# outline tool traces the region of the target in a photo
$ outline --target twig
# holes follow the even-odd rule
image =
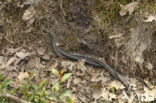
[[[1,94],[0,92],[0,97],[4,98],[8,98],[8,99],[17,103],[32,103],[27,101],[26,101],[19,98],[8,93],[4,91],[3,90]]]

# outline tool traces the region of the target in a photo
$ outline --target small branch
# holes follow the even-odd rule
[[[30,103],[32,102],[28,102],[19,98],[12,95],[4,91],[1,93],[0,92],[0,97],[4,98],[8,98],[8,99],[17,103]]]

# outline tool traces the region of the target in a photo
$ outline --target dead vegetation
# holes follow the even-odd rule
[[[155,71],[156,63],[156,22],[156,2],[153,0],[150,1],[146,0],[142,1],[134,0],[58,0],[24,0],[15,1],[9,0],[2,0],[0,3],[0,49],[0,73],[5,75],[10,78],[15,82],[14,86],[18,86],[20,73],[24,73],[30,70],[37,69],[37,75],[35,75],[35,80],[39,81],[45,78],[50,78],[48,74],[49,70],[48,68],[52,66],[59,70],[65,69],[66,72],[70,72],[74,75],[65,83],[63,88],[66,88],[71,90],[77,103],[85,103],[110,102],[115,101],[121,103],[126,101],[132,103],[132,102],[149,101],[154,102],[156,98],[156,69]],[[125,89],[122,84],[110,77],[110,76],[105,70],[84,65],[83,61],[75,62],[60,59],[53,53],[47,37],[42,30],[45,27],[56,33],[55,36],[59,46],[66,50],[66,51],[80,53],[104,60],[112,67],[121,73],[126,80],[132,87],[132,91],[129,96],[125,91]],[[57,81],[55,77],[49,82],[50,86],[53,85],[53,81]]]

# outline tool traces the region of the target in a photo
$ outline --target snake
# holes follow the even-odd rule
[[[125,81],[121,75],[107,64],[104,62],[100,60],[90,57],[84,55],[76,54],[69,53],[63,50],[61,50],[57,45],[56,47],[56,43],[54,37],[54,32],[52,32],[49,30],[45,28],[44,27],[43,31],[48,34],[48,38],[50,42],[50,44],[51,44],[54,51],[58,57],[62,58],[66,59],[65,58],[76,61],[80,60],[85,59],[85,64],[87,64],[102,68],[105,68],[111,75],[113,77],[121,82],[126,88],[127,89],[129,90],[130,88],[129,84]]]

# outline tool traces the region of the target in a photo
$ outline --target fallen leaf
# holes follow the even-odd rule
[[[138,2],[133,2],[125,6],[121,5],[121,10],[119,12],[120,15],[123,16],[127,14],[128,11],[130,16],[134,11],[136,7],[138,4]]]
[[[129,95],[124,91],[122,91],[122,96],[121,97],[122,99],[127,101],[128,99],[128,103],[133,103],[134,97],[133,92],[129,93],[131,94]],[[124,101],[123,103],[125,103]]]
[[[156,88],[155,88],[151,90],[146,87],[144,87],[145,94],[144,92],[143,97],[145,98],[142,98],[142,101],[149,102],[154,101],[156,97]]]
[[[35,16],[36,12],[34,8],[35,7],[30,7],[29,9],[25,10],[23,17],[22,15],[22,20],[27,22],[27,24],[29,27],[32,23],[33,25],[33,23],[35,20]]]
[[[8,61],[6,65],[8,66],[14,62],[17,58],[15,57],[11,57]]]
[[[8,60],[6,57],[2,56],[0,56],[0,70],[5,69],[7,60]]]
[[[18,76],[18,78],[20,82],[24,79],[29,77],[29,74],[26,72],[20,72]]]
[[[96,82],[97,80],[98,75],[95,73],[91,73],[91,80],[92,82]]]
[[[112,101],[112,100],[117,98],[115,94],[111,93],[109,93],[109,100]]]
[[[153,68],[153,66],[149,61],[146,66],[148,69],[148,70],[152,70]]]
[[[21,48],[22,47],[14,48],[12,47],[8,49],[12,54],[20,50]]]
[[[145,80],[144,81],[149,88],[152,89],[155,87],[149,82],[151,81]]]
[[[45,60],[50,60],[50,56],[47,54],[45,54],[45,55],[41,57]]]
[[[92,95],[92,96],[95,100],[95,101],[99,99],[100,97],[101,99],[100,95],[102,94],[101,90],[98,89],[94,90],[94,91]]]
[[[41,47],[37,49],[37,53],[40,55],[44,55],[46,50],[45,48]]]
[[[62,61],[61,64],[64,68],[69,68],[67,69],[72,70],[74,68],[75,64],[73,62],[69,61]]]
[[[85,65],[84,65],[86,60],[84,59],[83,59],[79,61],[78,62],[77,68],[82,71],[85,72],[86,68],[87,69]]]
[[[22,59],[23,59],[29,55],[29,53],[26,53],[24,49],[23,49],[18,52],[16,52],[16,56]]]
[[[110,87],[113,87],[117,89],[115,90],[124,89],[125,88],[124,85],[119,82],[120,81],[115,80],[111,82]]]
[[[55,68],[59,65],[56,61],[55,64],[50,67]]]
[[[73,80],[73,84],[76,85],[80,83],[81,81],[81,79],[80,78],[76,78]]]
[[[135,61],[141,64],[145,61],[144,60],[142,56],[141,55],[137,55],[135,58]]]
[[[120,97],[124,100],[128,100],[129,98],[126,92],[124,91],[122,91],[122,96]]]
[[[6,47],[2,49],[2,53],[8,55],[12,55],[18,51],[19,51],[21,47],[19,47],[15,48],[10,45],[6,45]]]
[[[132,88],[132,90],[137,90],[137,82],[138,82],[136,78],[131,78],[130,80],[130,84]]]
[[[102,91],[101,96],[107,100],[109,99],[109,91],[105,88],[103,88]],[[99,96],[100,96],[100,95],[99,94]]]
[[[0,56],[0,64],[5,64],[5,63],[8,59],[6,57],[2,56]]]
[[[156,23],[156,13],[155,15],[151,15],[146,18],[148,19],[144,21],[146,22],[150,22],[155,21]]]

